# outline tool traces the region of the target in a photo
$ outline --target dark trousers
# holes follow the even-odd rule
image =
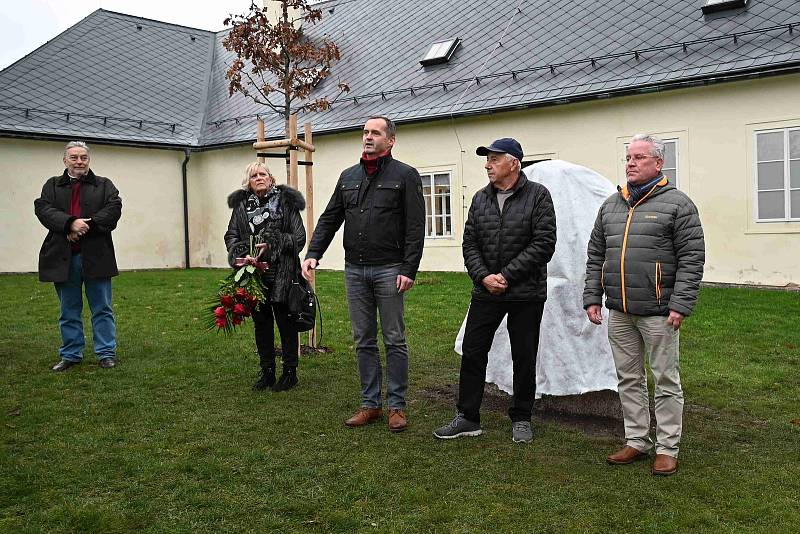
[[[535,393],[535,376],[540,324],[543,312],[544,302],[527,301],[512,301],[502,302],[477,300],[473,297],[469,309],[462,348],[463,352],[460,371],[458,410],[470,421],[480,423],[480,410],[484,389],[489,351],[496,331],[505,315],[508,314],[507,324],[510,340],[513,365],[513,393],[509,416],[513,422],[522,421],[530,421]]]
[[[284,367],[298,367],[298,334],[293,324],[289,319],[287,306],[283,303],[267,303],[260,303],[252,315],[257,349],[260,357],[260,366],[265,369],[275,367],[274,331],[273,320],[277,324],[280,336]]]

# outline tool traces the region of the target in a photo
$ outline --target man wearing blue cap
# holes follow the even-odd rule
[[[486,157],[485,167],[490,183],[474,195],[465,227],[462,247],[466,268],[473,281],[472,297],[464,334],[457,409],[458,413],[452,421],[434,431],[434,436],[442,440],[482,434],[479,411],[482,401],[489,352],[495,332],[506,315],[513,362],[513,397],[509,413],[512,423],[513,442],[526,443],[532,440],[531,416],[535,394],[535,372],[540,323],[547,294],[547,265],[554,252],[556,240],[556,218],[551,196],[543,185],[529,181],[521,171],[522,148],[514,138],[502,138],[487,146],[477,147],[476,154]]]

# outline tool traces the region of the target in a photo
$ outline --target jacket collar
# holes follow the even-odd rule
[[[508,191],[512,191],[512,194],[514,194],[518,191],[526,186],[528,182],[527,176],[520,170],[518,178],[514,185]],[[499,190],[490,182],[486,187],[486,191],[491,194],[496,196],[496,195]]]
[[[92,185],[96,185],[97,181],[96,176],[90,168],[85,176],[81,180],[82,183],[87,183]],[[62,186],[69,185],[71,180],[67,170],[66,168],[57,183],[58,186]]]
[[[669,184],[667,176],[662,173],[660,175],[661,179],[654,185],[652,189],[645,194],[642,198],[642,200],[650,196],[655,193],[658,188],[661,188]],[[627,182],[625,186],[617,186],[617,190],[626,202],[630,199],[630,193],[628,189]]]

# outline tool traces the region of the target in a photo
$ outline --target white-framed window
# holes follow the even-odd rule
[[[800,220],[800,128],[782,128],[768,130],[756,131],[754,139],[755,167],[754,173],[755,181],[755,217],[757,222],[782,221],[793,221]]]
[[[669,177],[678,188],[680,188],[679,163],[679,156],[678,152],[679,148],[679,144],[678,139],[663,139],[665,147],[664,152],[664,163],[662,169],[662,173]]]
[[[451,172],[433,172],[421,174],[426,214],[426,238],[453,238],[453,226],[451,184]]]

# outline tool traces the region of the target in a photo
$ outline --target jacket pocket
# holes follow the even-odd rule
[[[661,289],[662,273],[661,262],[657,261],[655,264],[655,294],[658,305],[661,306],[662,287]]]
[[[345,208],[350,208],[355,207],[358,203],[359,188],[359,184],[352,184],[348,185],[346,184],[341,186],[341,191],[343,203]]]
[[[605,280],[604,282],[605,274],[605,267],[606,263],[604,260],[601,267],[601,287],[605,292]]]
[[[383,182],[376,185],[374,200],[374,204],[376,207],[389,208],[400,208],[402,192],[401,185],[399,182]]]

